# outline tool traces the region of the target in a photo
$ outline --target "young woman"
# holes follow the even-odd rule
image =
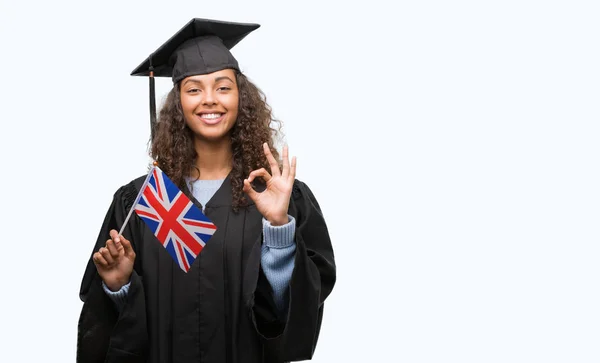
[[[132,75],[172,77],[174,85],[152,129],[151,155],[161,169],[203,212],[218,228],[187,273],[178,266],[145,223],[133,213],[121,236],[117,232],[122,226],[145,179],[141,176],[118,189],[107,213],[82,282],[80,296],[84,303],[79,321],[77,359],[81,362],[277,362],[310,359],[317,344],[325,300],[332,291],[336,277],[333,249],[320,207],[308,186],[295,178],[296,158],[289,161],[288,150],[284,146],[281,163],[274,147],[271,111],[259,89],[244,76],[229,50],[259,25],[193,19],[135,70]]]

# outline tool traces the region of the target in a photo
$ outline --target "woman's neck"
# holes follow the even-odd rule
[[[231,141],[229,137],[219,142],[208,142],[204,140],[195,139],[195,148],[198,156],[196,160],[196,166],[200,172],[199,179],[206,180],[225,179],[231,170],[233,162],[232,157]],[[198,170],[193,170],[194,178],[198,177]]]

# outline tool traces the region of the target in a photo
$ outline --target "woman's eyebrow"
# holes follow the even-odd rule
[[[234,83],[233,80],[226,76],[215,77],[215,82],[217,82],[225,79],[230,81],[230,82]]]
[[[193,79],[189,79],[185,81],[183,85],[187,84],[189,82],[201,84],[202,84],[204,83],[200,80]]]

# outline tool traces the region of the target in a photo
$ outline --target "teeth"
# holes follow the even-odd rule
[[[201,117],[207,119],[215,119],[221,117],[222,114],[218,113],[213,113],[209,114],[201,114]]]

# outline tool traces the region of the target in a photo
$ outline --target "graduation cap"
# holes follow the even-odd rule
[[[228,22],[216,20],[194,18],[155,51],[135,69],[131,72],[131,76],[148,76],[150,84],[150,105],[151,139],[154,135],[154,126],[156,122],[155,87],[154,77],[171,77],[174,84],[189,76],[207,74],[229,68],[239,71],[239,66],[237,61],[230,52],[232,48],[250,33],[260,27],[260,24]]]

